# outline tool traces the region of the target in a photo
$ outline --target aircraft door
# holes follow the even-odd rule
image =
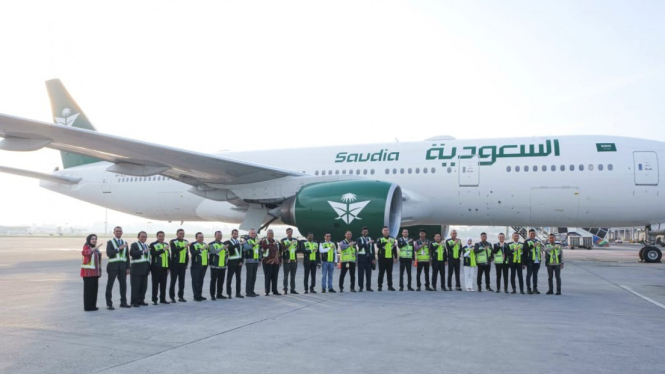
[[[659,179],[659,173],[658,160],[656,152],[638,151],[634,153],[634,171],[635,175],[634,179],[636,185],[650,185],[654,186],[658,185]]]
[[[475,187],[479,185],[479,160],[477,155],[473,155],[473,157],[469,158],[459,158],[458,163],[459,187]]]

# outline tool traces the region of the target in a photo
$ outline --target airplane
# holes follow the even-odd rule
[[[439,136],[415,142],[217,153],[183,149],[98,132],[58,79],[46,81],[54,124],[0,114],[0,149],[8,151],[35,151],[45,147],[61,151],[63,169],[48,173],[0,167],[1,172],[39,179],[43,188],[100,206],[153,220],[178,221],[220,221],[239,224],[241,230],[264,229],[275,222],[295,226],[301,233],[312,232],[319,238],[327,232],[340,239],[347,229],[357,234],[364,225],[377,234],[386,225],[393,237],[401,227],[435,226],[446,236],[449,225],[613,227],[632,226],[658,227],[648,238],[665,231],[664,188],[660,181],[659,159],[665,157],[665,143],[646,139],[598,135],[459,140],[449,136]],[[663,253],[649,240],[639,252],[645,262],[659,262]]]

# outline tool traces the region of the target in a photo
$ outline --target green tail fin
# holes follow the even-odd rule
[[[46,85],[50,101],[54,123],[61,125],[96,131],[96,130],[87,117],[70,95],[62,83],[59,79],[55,79],[46,81]],[[100,160],[91,157],[79,155],[63,151],[60,152],[64,169],[77,166],[100,162]]]

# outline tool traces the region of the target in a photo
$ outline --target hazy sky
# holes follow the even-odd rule
[[[460,138],[577,134],[606,134],[665,139],[662,120],[665,109],[665,1],[443,1],[401,2],[377,1],[234,1],[20,1],[2,1],[0,8],[0,112],[45,121],[52,121],[44,80],[60,78],[100,131],[203,151],[296,147],[302,145],[405,141],[447,134]],[[104,220],[104,210],[39,188],[36,180],[0,174],[3,196],[0,225],[55,223],[83,224]],[[29,153],[0,152],[0,165],[46,172],[61,164],[58,152],[45,150]],[[141,223],[142,219],[109,211],[109,222]]]

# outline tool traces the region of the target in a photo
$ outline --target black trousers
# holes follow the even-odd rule
[[[501,290],[501,280],[503,274],[504,282],[504,290],[508,290],[508,265],[506,264],[495,264],[496,276],[497,290]]]
[[[540,267],[540,263],[528,263],[527,266],[527,272],[526,279],[527,289],[531,289],[531,279],[533,276],[533,288],[537,290],[538,278],[538,274]]]
[[[278,292],[277,285],[279,270],[279,264],[267,264],[263,264],[265,283],[265,294],[272,292],[277,295]]]
[[[91,311],[96,309],[97,298],[98,294],[98,285],[99,277],[95,276],[91,277],[83,277],[83,295],[84,311]]]
[[[548,275],[548,279],[549,291],[552,292],[553,290],[553,276],[557,277],[556,278],[557,286],[556,292],[561,292],[561,276],[560,278],[561,266],[559,265],[548,265],[547,267]]]
[[[186,264],[180,264],[178,263],[171,266],[171,277],[170,284],[169,295],[171,299],[175,299],[175,288],[176,280],[178,283],[178,297],[182,299],[184,296],[185,280],[186,268]]]
[[[431,283],[433,288],[436,289],[437,285],[437,276],[440,275],[441,283],[441,287],[445,289],[445,262],[441,261],[433,261],[432,264],[432,281]]]
[[[235,287],[236,295],[241,295],[241,280],[242,266],[240,266],[240,262],[237,260],[229,260],[227,268],[228,268],[226,284],[226,289],[227,295],[231,296],[231,285],[233,277],[235,277],[235,283],[236,281]]]
[[[425,287],[429,287],[430,285],[429,273],[430,267],[430,263],[427,261],[418,261],[417,268],[417,287],[420,288],[421,286],[421,274],[424,269],[425,275]]]
[[[447,283],[449,288],[453,287],[452,286],[452,279],[453,271],[455,274],[455,280],[456,288],[460,288],[460,268],[461,264],[460,263],[460,259],[450,259],[449,257],[448,262],[448,281]]]
[[[371,260],[364,256],[359,256],[357,268],[358,268],[358,284],[360,289],[363,289],[366,278],[367,289],[371,289],[371,281],[372,267]]]
[[[350,273],[351,290],[355,288],[356,274],[356,262],[341,262],[341,271],[339,279],[339,286],[340,290],[343,290],[345,276],[347,272]]]
[[[254,290],[255,288],[256,277],[259,264],[257,263],[246,263],[246,282],[245,286],[246,290],[246,294],[249,295],[255,294]]]
[[[136,275],[132,273],[131,276],[131,303],[136,304],[145,303],[145,297],[147,290],[148,274],[142,275]]]
[[[514,263],[510,265],[511,271],[511,285],[513,290],[516,290],[515,276],[518,275],[519,283],[519,287],[520,291],[523,291],[524,282],[523,278],[522,265],[521,263]]]
[[[283,277],[284,275],[283,284],[283,290],[286,291],[288,286],[291,291],[295,291],[295,279],[297,268],[297,260],[291,260],[289,263],[285,262],[283,265]]]
[[[482,280],[483,272],[485,275],[485,280],[486,288],[490,288],[490,275],[491,265],[489,264],[478,264],[477,284],[480,290],[481,288],[482,290]]]
[[[127,277],[126,270],[119,271],[114,269],[115,270],[109,270],[107,267],[108,278],[106,288],[106,302],[108,306],[112,306],[112,291],[116,277],[119,283],[120,295],[120,301],[122,305],[127,304]]]
[[[400,280],[399,284],[400,288],[404,288],[403,277],[405,271],[406,269],[407,277],[407,286],[408,288],[412,288],[412,278],[411,273],[412,263],[412,259],[406,259],[400,258],[399,262],[400,264]]]
[[[393,287],[392,277],[393,267],[393,258],[381,258],[377,261],[379,261],[379,265],[378,286],[380,290],[383,284],[384,274],[387,274],[387,283],[389,288]]]
[[[223,289],[226,273],[226,268],[211,268],[210,293],[211,297],[215,296],[220,296],[223,294],[224,288]]]
[[[197,299],[202,297],[202,289],[205,276],[207,270],[207,266],[195,266],[190,269],[191,276],[192,282],[192,287],[194,298]]]
[[[316,279],[317,265],[316,261],[311,261],[304,264],[304,286],[305,290],[313,289],[316,285]]]
[[[158,300],[158,289],[159,291],[159,301],[166,301],[166,286],[168,275],[169,269],[161,267],[153,266],[151,271],[152,291],[152,301],[155,302]]]

